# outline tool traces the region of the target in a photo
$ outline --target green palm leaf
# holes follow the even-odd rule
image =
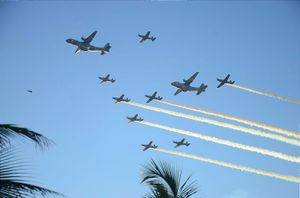
[[[150,187],[151,193],[146,195],[146,198],[188,198],[197,193],[198,191],[195,182],[189,183],[190,177],[188,177],[186,181],[180,186],[182,172],[167,164],[160,161],[157,164],[153,159],[147,165],[143,167],[143,178],[141,183],[145,183]]]
[[[17,157],[16,153],[10,149],[5,148],[0,150],[0,198],[24,198],[35,197],[40,196],[45,197],[49,195],[58,196],[62,196],[62,194],[56,192],[39,186],[28,183],[24,178],[25,174],[25,169],[23,165]]]
[[[26,128],[18,127],[12,124],[0,124],[0,148],[3,148],[11,144],[11,138],[13,138],[19,136],[24,137],[33,141],[38,146],[42,149],[49,146],[49,145],[53,143],[53,141],[38,133],[30,130]]]

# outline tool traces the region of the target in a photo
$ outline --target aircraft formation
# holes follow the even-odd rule
[[[66,40],[66,42],[76,46],[75,54],[81,51],[100,52],[102,55],[109,52],[111,47],[109,42],[103,47],[96,47],[90,44],[93,40],[97,33],[97,31],[95,31],[86,38],[83,36],[81,37],[81,41],[76,40],[71,38]],[[170,84],[177,89],[174,95],[177,95],[182,92],[194,92],[198,95],[206,91],[208,85],[203,83],[198,87],[193,86],[191,85],[196,78],[199,72],[197,72],[187,79],[183,79],[183,82],[174,81]],[[151,31],[147,31],[146,34],[137,34],[141,38],[139,42],[142,43],[147,40],[155,41],[156,37],[150,35]],[[145,97],[149,99],[145,102],[148,103],[154,100],[158,100],[159,101],[163,99],[163,97],[157,95],[157,90],[151,95],[145,95]],[[116,104],[123,102],[130,102],[130,99],[126,98],[124,94],[119,97],[112,97]],[[114,83],[117,80],[110,78],[110,74],[105,75],[107,76],[101,77],[97,77],[101,80],[100,84],[108,82]],[[144,120],[136,114],[132,117],[126,117],[130,120],[128,123],[136,122],[140,122]],[[226,78],[222,79],[216,79],[221,82],[218,88],[223,85],[227,83],[233,84],[235,81],[228,81],[230,75],[228,74]],[[180,142],[172,141],[176,144],[175,148],[176,148],[182,145],[188,146],[191,144],[185,141],[184,137]],[[157,146],[152,146],[152,140],[148,145],[144,145],[146,150],[149,148],[157,148]]]
[[[127,99],[123,93],[120,97],[112,97],[116,104],[122,103],[155,111],[206,123],[241,131],[247,133],[277,140],[294,145],[300,146],[300,140],[285,137],[271,134],[261,131],[226,123],[220,122],[214,120],[171,111],[160,108],[145,105],[132,102],[128,97]],[[127,117],[129,123],[138,123],[178,133],[180,134],[198,138],[208,141],[254,152],[264,155],[270,156],[291,162],[300,163],[300,159],[296,157],[283,154],[251,146],[203,135],[196,133],[153,123],[144,121],[144,119],[137,114],[133,115],[135,116]],[[147,144],[141,144],[142,148],[142,151],[150,150],[154,150],[175,155],[182,156],[207,162],[230,168],[241,170],[285,180],[300,183],[300,178],[269,172],[258,170],[214,160],[188,154],[165,150],[161,149],[151,141]],[[239,122],[252,126],[259,127],[289,136],[300,138],[299,134],[295,132],[269,126],[234,117],[195,108],[181,105],[173,103],[163,100],[163,97],[159,96],[157,90],[153,94],[147,95],[143,95],[147,98],[146,103],[149,103],[154,100],[165,104],[199,112],[206,114],[233,120]],[[111,46],[108,41],[103,47],[97,47],[91,44],[98,31],[95,31],[86,38],[82,36],[80,41],[71,38],[66,40],[66,42],[75,46],[76,47],[75,54],[81,51],[94,52],[98,52],[102,55],[110,52]],[[171,83],[171,86],[176,88],[174,95],[175,96],[182,92],[193,92],[199,95],[204,92],[205,92],[208,87],[204,82],[199,85],[192,85],[200,72],[195,72],[192,76],[181,81],[175,81]],[[285,98],[236,85],[234,81],[230,80],[230,74],[228,74],[223,79],[217,78],[218,85],[215,87],[219,88],[226,85],[259,94],[272,97],[283,100],[292,101],[292,99]],[[140,44],[148,40],[154,42],[157,38],[150,35],[151,31],[147,31],[146,34],[138,34]],[[174,148],[190,146],[190,143],[183,138],[178,141],[172,141]],[[105,74],[107,75],[98,77],[101,84],[108,82],[113,83],[117,80],[110,78],[110,74]],[[296,103],[300,104],[298,100]]]

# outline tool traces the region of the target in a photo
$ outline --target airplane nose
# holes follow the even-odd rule
[[[172,86],[176,86],[174,85],[177,83],[173,82],[171,84]]]
[[[66,41],[67,43],[71,43],[71,39],[67,39]]]

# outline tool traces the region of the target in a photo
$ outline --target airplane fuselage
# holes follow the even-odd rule
[[[88,51],[92,48],[90,47],[94,47],[95,46],[91,46],[89,43],[78,41],[74,39],[67,39],[66,42],[67,42],[78,47],[80,50],[84,51]]]
[[[78,49],[84,51],[107,51],[103,48],[94,46],[90,44],[83,41],[82,43],[82,41],[78,41],[74,39],[67,39],[66,42],[71,44],[77,46]]]
[[[188,85],[184,84],[186,83],[175,82],[177,81],[173,82],[172,81],[171,85],[179,89],[184,92],[191,91],[193,91],[197,89],[198,88]]]

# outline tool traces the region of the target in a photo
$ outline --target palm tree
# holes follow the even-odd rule
[[[192,196],[198,192],[198,189],[195,182],[189,182],[191,175],[184,181],[182,185],[180,185],[182,172],[176,169],[164,162],[159,161],[157,164],[152,158],[149,164],[143,166],[143,178],[141,183],[146,183],[150,188],[151,192],[147,194],[144,198],[188,198]]]
[[[56,192],[36,185],[31,184],[24,178],[29,175],[23,172],[26,171],[22,162],[17,156],[17,153],[12,149],[11,144],[11,138],[14,137],[19,137],[17,136],[28,138],[34,142],[42,149],[49,146],[49,144],[54,142],[40,134],[30,130],[26,128],[16,127],[15,125],[7,124],[0,124],[0,187],[0,198],[20,198],[35,197],[38,195],[45,197],[48,195],[61,196],[62,194]]]

